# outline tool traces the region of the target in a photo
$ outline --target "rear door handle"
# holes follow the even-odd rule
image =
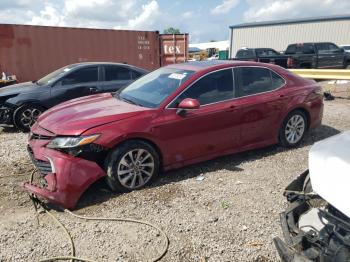
[[[232,112],[236,110],[236,106],[234,105],[229,106],[226,110],[228,112]]]

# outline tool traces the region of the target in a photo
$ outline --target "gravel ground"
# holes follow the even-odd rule
[[[287,203],[282,195],[284,189],[293,179],[307,168],[307,156],[311,145],[315,142],[350,128],[350,100],[337,99],[333,101],[326,101],[323,125],[308,134],[304,143],[298,148],[289,150],[276,146],[224,157],[164,174],[152,187],[126,194],[111,194],[103,182],[96,183],[81,199],[77,213],[91,216],[118,217],[126,217],[145,220],[159,226],[169,235],[170,247],[162,261],[279,261],[271,239],[275,236],[281,236],[279,221],[279,213],[285,209]],[[32,168],[27,157],[25,147],[27,135],[6,128],[0,134],[0,261],[36,261],[46,256],[69,255],[69,244],[63,232],[45,214],[36,215],[27,196],[18,185],[28,178],[22,174],[29,174]],[[65,213],[52,211],[66,226],[74,239],[78,256],[104,261],[146,261],[159,255],[162,239],[156,231],[146,226],[127,223],[103,222],[86,222],[72,217]]]

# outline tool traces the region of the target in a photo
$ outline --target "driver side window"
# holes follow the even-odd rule
[[[62,86],[80,84],[84,83],[97,82],[98,80],[98,68],[99,67],[95,66],[94,67],[90,67],[79,69],[67,75],[60,80],[60,83]]]
[[[201,106],[231,99],[234,97],[234,90],[232,68],[229,69],[221,70],[210,74],[203,77],[196,82],[185,91],[171,104],[170,108],[176,108],[183,99],[188,98],[197,99]]]

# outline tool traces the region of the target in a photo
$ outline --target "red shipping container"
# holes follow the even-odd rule
[[[97,61],[126,63],[150,70],[158,69],[161,65],[160,56],[159,32],[155,31],[138,31],[95,29],[71,28],[39,26],[21,25],[8,25],[2,24],[0,27],[0,72],[16,75],[20,82],[26,81],[35,80],[59,68],[69,64],[87,61]]]

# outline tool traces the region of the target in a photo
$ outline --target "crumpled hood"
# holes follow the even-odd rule
[[[41,127],[57,135],[79,135],[91,128],[112,122],[121,120],[135,116],[149,109],[121,101],[112,96],[112,94],[108,93],[106,94],[101,94],[89,96],[71,100],[58,105],[48,110],[39,117],[38,124]]]
[[[350,131],[347,131],[340,134],[321,141],[313,145],[309,153],[309,167],[311,183],[314,191],[329,203],[335,207],[340,211],[349,217],[350,217],[350,189]]]
[[[36,85],[35,83],[30,82],[26,82],[24,83],[16,84],[0,88],[0,97],[3,96],[15,95],[21,93],[36,91],[37,89],[41,87],[41,86]]]

